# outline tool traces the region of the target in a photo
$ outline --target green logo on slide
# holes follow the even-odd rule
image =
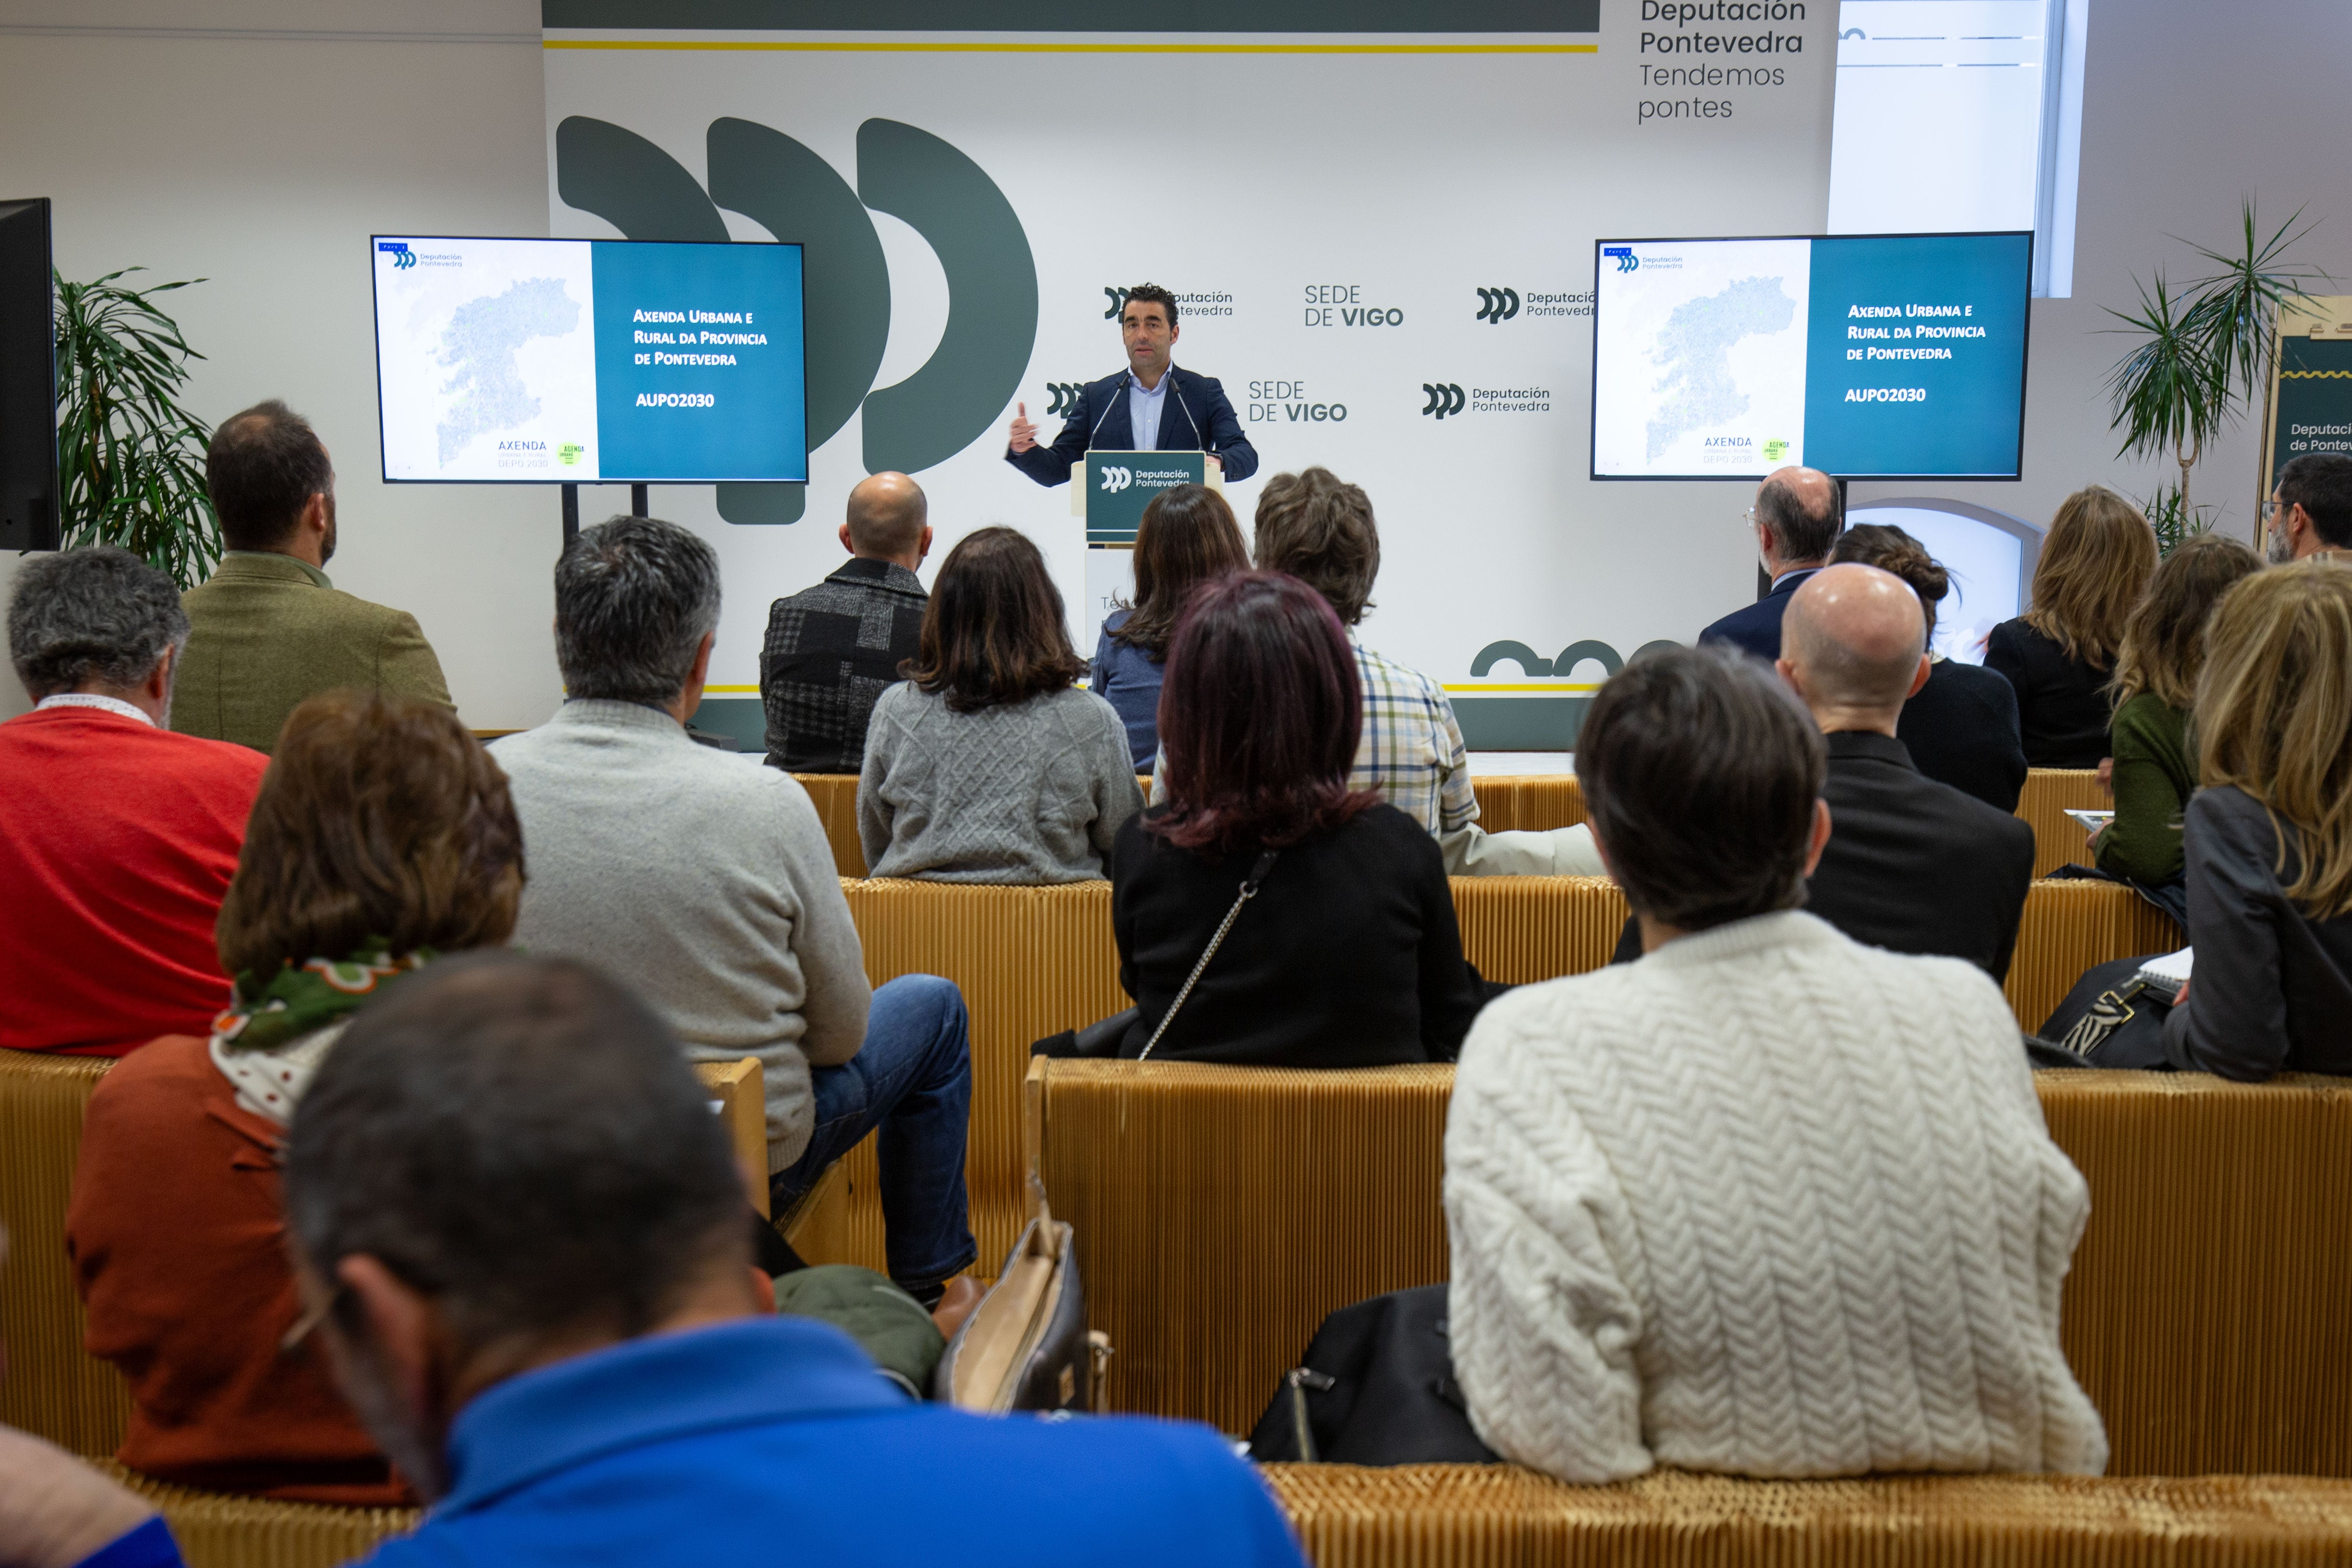
[[[557,126],[557,188],[564,203],[609,220],[632,240],[728,241],[721,207],[744,215],[781,239],[804,242],[808,439],[814,450],[862,408],[866,469],[917,472],[946,460],[988,431],[1015,390],[1034,346],[1038,288],[1033,254],[1017,215],[987,173],[949,142],[912,126],[877,117],[858,126],[856,188],[807,146],[766,126],[731,117],[713,121],[706,131],[709,190],[657,144],[616,124],[574,115]],[[950,286],[949,321],[930,361],[906,380],[878,391],[872,386],[888,335],[891,299],[888,271],[870,211],[898,217],[931,245]],[[789,523],[803,515],[805,485],[719,485],[718,510],[731,523]]]
[[[1789,451],[1790,443],[1781,439],[1768,439],[1762,445],[1762,454],[1767,460],[1777,462]]]
[[[563,443],[557,447],[557,455],[559,461],[567,466],[577,465],[585,449],[582,445],[574,443]]]

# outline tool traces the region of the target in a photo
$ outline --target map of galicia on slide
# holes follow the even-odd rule
[[[562,279],[541,277],[519,281],[500,293],[471,300],[457,307],[441,336],[441,363],[453,373],[443,389],[458,398],[436,430],[438,457],[444,467],[476,437],[518,430],[541,413],[542,404],[525,383],[516,352],[532,338],[565,336],[578,330],[583,306],[567,294]]]
[[[1602,258],[1597,280],[1594,472],[1604,477],[1736,476],[1805,461],[1805,372],[1810,290],[1810,244],[1801,238],[1619,245]]]
[[[1677,305],[1655,336],[1652,358],[1664,372],[1655,389],[1664,395],[1646,429],[1646,454],[1654,462],[1679,437],[1690,432],[1725,426],[1748,412],[1751,401],[1733,374],[1728,351],[1745,337],[1787,331],[1798,310],[1779,277],[1748,277],[1719,292]]]
[[[378,361],[386,479],[449,481],[593,481],[600,468],[593,256],[589,244],[477,238],[376,240],[374,246]]]

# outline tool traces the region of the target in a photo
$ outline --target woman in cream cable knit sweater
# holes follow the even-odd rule
[[[1603,1483],[1667,1465],[1789,1479],[1910,1470],[2101,1472],[2108,1452],[2099,1416],[2072,1376],[2059,1347],[2060,1287],[2088,1213],[2085,1183],[2046,1133],[2013,1019],[1998,987],[1969,963],[1865,949],[1794,906],[1832,826],[1820,798],[1824,747],[1806,713],[1759,664],[1679,648],[1636,661],[1603,688],[1586,719],[1575,760],[1595,837],[1641,921],[1645,955],[1639,963],[1522,989],[1487,1007],[1465,1044],[1448,1123],[1444,1199],[1451,1237],[1450,1339],[1456,1373],[1478,1435],[1503,1455],[1570,1481]]]

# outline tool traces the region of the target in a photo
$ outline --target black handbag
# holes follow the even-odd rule
[[[1454,1375],[1447,1333],[1447,1286],[1440,1284],[1377,1296],[1330,1314],[1318,1330],[1299,1367],[1287,1373],[1253,1433],[1249,1451],[1255,1460],[1319,1462],[1382,1466],[1419,1463],[1503,1463],[1477,1436]]]
[[[2156,954],[2112,961],[2087,971],[2039,1031],[2039,1042],[2074,1059],[2067,1065],[2103,1068],[2175,1070],[2163,1047],[2164,1020],[2177,1003],[2178,991],[2141,977],[2140,970]]]

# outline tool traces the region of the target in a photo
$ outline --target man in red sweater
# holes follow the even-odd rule
[[[168,719],[174,667],[190,628],[174,583],[121,549],[99,546],[36,558],[21,571],[7,615],[10,660],[37,708],[0,726],[0,898],[6,931],[0,952],[0,1047],[114,1057],[166,1034],[205,1035],[230,995],[216,953],[215,926],[268,759],[244,747],[171,732]]]

